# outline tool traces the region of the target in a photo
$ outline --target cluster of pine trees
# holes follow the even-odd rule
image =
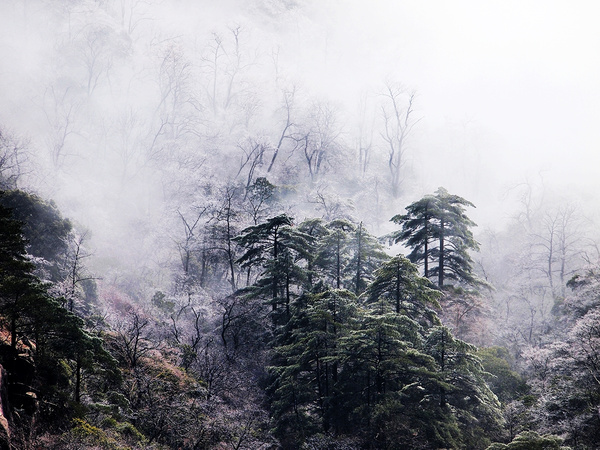
[[[511,354],[501,347],[479,348],[456,336],[458,329],[447,314],[459,297],[464,302],[483,297],[490,285],[475,274],[469,252],[478,248],[466,210],[472,203],[441,188],[392,217],[399,230],[377,239],[361,224],[348,219],[307,219],[297,224],[288,214],[273,215],[235,233],[231,201],[222,210],[212,235],[220,237],[219,260],[198,261],[196,252],[181,246],[183,275],[175,281],[179,294],[154,293],[148,304],[134,304],[121,291],[96,295],[97,280],[83,269],[84,251],[71,225],[52,204],[19,190],[2,191],[0,214],[0,289],[3,344],[1,354],[6,448],[44,445],[50,448],[211,448],[227,445],[236,448],[496,448],[558,448],[563,440],[547,432],[570,417],[578,433],[561,432],[577,448],[590,448],[598,420],[588,411],[596,405],[594,380],[596,345],[595,271],[575,278],[569,283],[580,301],[567,301],[557,313],[569,318],[568,343],[522,354],[521,376]],[[384,242],[405,244],[409,257],[387,255]],[[198,295],[200,282],[213,291],[213,300]],[[576,363],[573,373],[566,369],[569,361]]]
[[[205,449],[512,448],[597,448],[600,431],[599,241],[592,219],[593,209],[581,210],[570,197],[558,203],[547,182],[540,192],[531,179],[509,193],[519,204],[519,213],[474,236],[469,201],[442,188],[419,199],[425,182],[416,162],[421,161],[430,180],[440,173],[478,188],[483,208],[491,208],[483,193],[498,194],[473,155],[493,143],[480,140],[471,128],[438,130],[430,121],[426,133],[414,132],[424,113],[412,88],[390,78],[355,98],[349,85],[337,100],[324,93],[335,44],[312,2],[257,0],[226,2],[240,6],[239,16],[223,15],[220,6],[165,0],[0,1],[4,41],[28,45],[2,48],[7,69],[0,74],[5,87],[0,133],[0,363],[4,370],[0,380],[2,444],[7,448]],[[77,223],[65,219],[54,203],[18,189],[26,187],[51,194]],[[422,139],[443,139],[446,157],[436,157]],[[321,57],[306,58],[295,43],[311,42]],[[314,89],[305,74],[312,73],[321,86]]]
[[[272,350],[267,391],[277,435],[285,448],[292,448],[313,436],[330,434],[355,440],[358,445],[379,448],[407,447],[481,447],[486,441],[484,429],[491,437],[500,430],[499,404],[485,382],[483,369],[472,346],[454,337],[448,328],[443,326],[436,312],[442,292],[426,278],[420,276],[415,265],[402,256],[388,257],[382,246],[362,225],[342,220],[308,220],[294,227],[291,217],[281,215],[244,230],[236,240],[246,250],[239,260],[245,267],[260,272],[255,282],[233,294],[258,299],[271,305],[270,345]],[[447,219],[445,236],[449,243],[462,238],[460,226],[450,228]],[[433,240],[433,231],[425,240]]]

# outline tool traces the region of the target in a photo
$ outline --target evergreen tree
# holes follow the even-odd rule
[[[396,243],[403,242],[412,250],[408,257],[413,263],[424,266],[424,276],[429,278],[436,277],[438,287],[443,287],[448,278],[460,283],[475,285],[484,283],[473,274],[472,260],[469,254],[469,250],[478,250],[479,246],[470,229],[475,225],[464,212],[466,207],[475,207],[472,203],[459,196],[448,193],[444,188],[439,187],[434,196],[427,196],[407,207],[407,213],[403,215],[396,215],[391,220],[403,228],[392,234],[391,238]]]
[[[415,321],[405,315],[392,312],[381,313],[376,309],[363,310],[357,325],[343,341],[345,359],[340,381],[343,393],[341,401],[347,425],[365,441],[376,448],[428,448],[432,445],[454,447],[459,440],[460,432],[452,423],[453,417],[440,410],[439,406],[431,401],[431,396],[439,382],[439,376],[434,359],[424,351],[423,340],[424,329]]]
[[[316,282],[320,281],[323,275],[319,262],[319,254],[323,239],[326,239],[328,232],[323,220],[319,218],[309,219],[302,222],[298,227],[299,230],[312,238],[314,243],[314,251],[307,260],[307,269],[306,271],[308,284],[308,288],[311,289]]]
[[[344,423],[344,413],[340,408],[340,401],[342,390],[339,385],[342,358],[340,340],[347,334],[349,325],[356,312],[356,299],[351,292],[344,290],[327,290],[317,294],[306,294],[297,300],[294,315],[279,334],[270,371],[272,375],[271,392],[271,407],[277,423],[277,429],[283,441],[297,444],[311,433],[333,431],[339,431]]]
[[[439,308],[438,300],[442,294],[438,291],[434,290],[430,280],[419,276],[417,267],[403,256],[397,256],[383,264],[374,272],[375,278],[366,291],[366,301],[374,306],[378,302],[381,313],[393,310],[396,314],[403,314],[414,320],[421,321],[423,326],[430,326],[440,323],[435,312],[431,307]]]
[[[434,220],[438,214],[438,199],[432,195],[428,195],[406,207],[407,214],[401,215],[396,215],[390,220],[397,224],[402,225],[402,229],[391,234],[392,239],[395,243],[404,242],[412,251],[407,257],[412,263],[423,266],[423,271],[424,277],[429,278],[430,274],[429,265],[431,258],[431,249],[430,245],[436,241],[434,230],[435,226]]]
[[[485,382],[485,372],[476,351],[475,347],[454,337],[448,328],[441,326],[431,328],[425,341],[426,351],[435,359],[440,376],[440,381],[437,388],[438,399],[440,408],[450,407],[461,425],[463,443],[468,448],[483,448],[491,443],[488,438],[498,434],[501,428],[500,405],[496,397]]]
[[[35,312],[38,301],[45,296],[45,288],[33,274],[35,267],[26,254],[26,242],[22,234],[22,223],[14,220],[10,210],[0,204],[0,307],[2,311],[10,332],[10,345],[15,352],[20,329],[30,323],[30,315]]]
[[[66,257],[69,236],[72,230],[72,225],[70,221],[63,218],[55,203],[46,201],[35,195],[20,190],[0,191],[0,204],[9,209],[14,219],[21,223],[22,232],[26,240],[26,247],[27,253],[37,258],[42,258],[48,267],[49,271],[49,278],[53,281],[57,281],[63,276],[60,272],[62,260]]]
[[[325,224],[326,232],[319,241],[315,265],[324,276],[331,282],[331,286],[336,289],[349,288],[349,280],[347,276],[347,268],[350,263],[350,259],[352,254],[351,241],[351,233],[356,231],[356,226],[349,221],[344,219],[337,219]]]
[[[383,251],[383,247],[379,241],[367,231],[361,222],[356,228],[352,234],[350,240],[352,255],[346,266],[346,273],[350,278],[348,288],[352,290],[358,297],[366,288],[373,276],[373,272],[377,269],[382,262],[386,261],[390,257]]]
[[[247,251],[236,261],[244,268],[255,268],[261,270],[260,274],[254,283],[243,290],[249,295],[262,298],[271,303],[273,311],[277,310],[279,305],[285,305],[285,319],[289,321],[292,298],[299,294],[299,289],[307,280],[306,265],[302,265],[302,261],[306,261],[311,258],[313,243],[313,238],[292,226],[292,218],[284,214],[272,218],[261,224],[247,228],[234,240]]]
[[[83,320],[63,307],[64,299],[53,298],[49,291],[50,284],[41,282],[33,273],[34,267],[25,251],[26,246],[21,229],[21,223],[13,219],[10,210],[0,205],[0,314],[10,334],[9,351],[3,351],[0,363],[9,373],[8,384],[12,407],[25,408],[28,414],[35,413],[35,406],[25,404],[29,398],[22,392],[24,388],[37,393],[40,416],[44,422],[65,421],[75,412],[70,401],[80,402],[85,372],[93,372],[102,367],[110,369],[114,361],[102,346],[102,341],[86,332]],[[34,370],[30,373],[23,373],[23,352],[32,361]],[[72,371],[66,370],[71,365]],[[72,389],[72,395],[67,393]]]

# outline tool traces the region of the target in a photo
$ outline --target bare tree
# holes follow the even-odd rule
[[[88,270],[83,261],[93,255],[87,251],[85,247],[85,242],[88,237],[88,232],[86,231],[78,235],[74,235],[69,245],[67,257],[65,261],[66,277],[63,284],[63,294],[67,300],[67,310],[74,312],[75,303],[82,298],[81,285],[87,281],[97,280],[98,278],[93,276]]]
[[[327,187],[322,185],[317,187],[314,195],[308,198],[308,202],[316,205],[316,209],[322,213],[322,218],[328,222],[335,219],[346,218],[350,217],[349,211],[352,209],[352,205],[347,201],[345,201],[337,195],[331,195],[327,193]]]
[[[282,108],[284,112],[285,118],[277,144],[273,149],[273,154],[267,172],[270,173],[281,150],[285,140],[291,139],[290,131],[294,125],[291,118],[291,115],[295,93],[295,87],[290,90],[283,90],[283,100],[284,104]]]
[[[216,239],[216,249],[224,253],[229,270],[230,282],[233,293],[236,289],[236,279],[235,260],[237,259],[236,250],[236,244],[232,241],[241,228],[235,223],[238,221],[239,215],[233,204],[238,196],[236,187],[230,186],[224,189],[224,198],[222,204],[215,212],[211,220],[215,229]]]
[[[27,142],[18,138],[0,127],[0,189],[9,189],[16,188],[19,180],[24,173],[28,155],[26,150],[27,146]]]
[[[67,156],[73,156],[67,154],[67,141],[70,136],[75,133],[74,121],[80,106],[79,102],[70,95],[70,88],[56,89],[52,86],[46,90],[44,113],[50,128],[47,139],[47,143],[50,153],[52,162],[57,169],[62,167]]]
[[[272,203],[274,202],[276,195],[276,187],[272,184],[264,177],[259,177],[254,182],[246,191],[245,198],[245,210],[251,217],[254,225],[256,225],[269,214],[273,207]]]
[[[181,365],[187,371],[197,358],[197,354],[204,335],[202,327],[204,319],[204,314],[202,310],[193,306],[188,298],[188,303],[180,308],[178,312],[171,315],[170,319],[172,323],[171,330],[171,334],[181,351]],[[183,324],[180,323],[182,318],[187,319]]]
[[[160,98],[155,111],[159,123],[152,142],[151,153],[156,150],[156,144],[159,136],[163,136],[169,140],[175,140],[187,133],[194,133],[197,126],[198,113],[203,110],[191,92],[192,74],[192,66],[179,45],[174,42],[169,42],[162,52],[158,74],[158,83]]]
[[[121,175],[120,179],[122,187],[129,180],[138,173],[144,163],[143,157],[142,136],[142,128],[144,124],[141,118],[132,109],[118,116],[114,124],[111,128],[111,133],[117,141],[114,146],[111,146],[117,154],[121,167]]]
[[[215,117],[230,109],[235,103],[241,104],[240,97],[247,96],[247,88],[241,79],[244,74],[254,63],[252,58],[246,59],[243,52],[241,38],[243,31],[241,26],[229,27],[225,36],[219,33],[214,32],[205,54],[202,58],[202,67],[209,76],[210,81],[205,90],[210,104]]]
[[[542,261],[539,268],[546,278],[551,291],[554,298],[564,297],[566,288],[567,277],[573,274],[579,268],[577,261],[582,252],[580,244],[582,240],[581,236],[580,221],[577,214],[577,208],[572,205],[559,207],[556,211],[546,212],[542,218],[541,231],[532,235],[535,240],[534,248],[540,249],[534,254]]]
[[[255,179],[255,173],[257,169],[264,165],[264,158],[268,145],[254,138],[247,138],[246,140],[236,146],[241,151],[240,156],[239,168],[235,178],[239,177],[245,169],[246,171],[246,177],[245,186],[246,194]]]
[[[407,140],[413,128],[419,120],[415,120],[413,116],[413,106],[416,93],[407,93],[403,87],[389,82],[386,86],[386,90],[383,95],[384,99],[384,103],[381,108],[383,123],[383,130],[380,135],[386,143],[388,148],[388,166],[390,174],[392,194],[394,197],[398,197],[400,193],[400,188],[402,181],[402,170],[405,164],[405,156],[407,144]]]
[[[144,8],[152,3],[148,0],[120,0],[119,14],[122,28],[129,36],[133,35],[135,31],[142,22],[146,20],[150,20],[151,19],[144,14]]]
[[[118,321],[116,327],[115,345],[118,353],[129,369],[135,370],[141,359],[147,357],[155,350],[159,348],[159,344],[154,340],[154,330],[151,322],[149,318],[141,313],[132,309],[129,312],[126,317]]]
[[[311,106],[309,115],[307,119],[307,124],[303,127],[298,127],[291,137],[295,143],[295,151],[301,151],[304,157],[309,174],[312,181],[316,181],[327,169],[332,160],[339,151],[341,147],[337,141],[341,133],[338,127],[335,111],[331,106],[320,102],[316,102]]]
[[[193,253],[196,249],[195,246],[199,231],[198,226],[201,219],[207,211],[209,207],[205,206],[206,207],[198,207],[194,208],[194,213],[191,219],[186,218],[179,210],[177,212],[183,226],[184,233],[184,237],[183,241],[178,241],[177,245],[180,255],[182,267],[185,276],[188,277],[192,269],[191,265]]]
[[[564,299],[567,281],[567,278],[581,268],[577,261],[582,262],[581,256],[583,252],[582,243],[581,220],[577,212],[577,207],[570,205],[561,208],[558,213],[559,217],[558,228],[558,275],[560,286],[558,293]]]
[[[101,80],[104,79],[110,84],[110,75],[115,59],[122,57],[127,54],[130,43],[127,38],[125,39],[111,27],[107,25],[93,22],[89,22],[83,26],[79,32],[75,37],[76,41],[75,46],[79,60],[85,69],[85,84],[87,95],[90,97],[99,85]]]
[[[358,161],[359,173],[362,177],[366,175],[371,159],[371,152],[373,145],[374,117],[369,117],[368,111],[367,98],[366,94],[361,97],[359,105],[359,119],[357,129],[358,134],[356,138],[356,144],[358,148]]]

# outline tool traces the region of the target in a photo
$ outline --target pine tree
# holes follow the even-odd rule
[[[301,263],[311,258],[313,243],[313,238],[293,227],[293,219],[284,214],[272,218],[261,224],[247,228],[234,240],[247,251],[236,261],[244,268],[253,268],[261,271],[256,281],[251,285],[243,289],[246,294],[255,297],[263,298],[271,304],[274,312],[282,303],[285,308],[285,320],[290,320],[290,307],[293,297],[299,295],[300,289],[307,281],[306,265]]]
[[[412,251],[407,257],[412,263],[423,266],[423,271],[424,277],[429,278],[430,274],[429,265],[431,258],[431,244],[436,240],[434,231],[435,225],[434,220],[438,213],[438,199],[432,195],[428,195],[406,207],[407,213],[403,215],[397,215],[392,218],[391,221],[402,226],[401,230],[390,234],[394,243],[404,242]]]
[[[314,251],[307,260],[306,272],[308,284],[307,288],[312,289],[314,285],[320,281],[323,275],[322,271],[319,266],[319,255],[321,244],[328,234],[328,230],[325,225],[323,220],[319,218],[312,219],[307,219],[298,226],[298,230],[311,237],[314,243]]]
[[[389,257],[383,250],[381,243],[372,235],[368,232],[361,222],[352,233],[350,243],[352,255],[346,267],[346,274],[351,277],[348,287],[358,296],[365,290],[373,276],[373,272],[377,269],[382,262],[386,261]]]
[[[343,368],[340,378],[342,396],[340,400],[349,427],[358,431],[361,438],[378,448],[425,448],[425,442],[447,445],[454,441],[439,430],[450,428],[447,420],[433,419],[433,415],[438,413],[437,405],[432,406],[428,400],[438,383],[439,375],[433,358],[424,351],[423,338],[425,331],[421,325],[405,315],[392,312],[381,313],[376,306],[371,309],[363,309],[357,324],[343,341]],[[438,429],[434,434],[429,429]],[[459,431],[455,430],[454,434],[458,437]]]
[[[277,424],[278,432],[287,440],[298,443],[301,435],[309,430],[324,432],[338,429],[343,426],[342,413],[339,408],[341,391],[339,386],[340,364],[342,357],[340,341],[347,333],[350,323],[356,312],[356,298],[350,291],[328,289],[323,292],[316,294],[307,293],[297,301],[293,316],[277,337],[277,343],[274,348],[274,358],[270,369],[272,377],[271,390],[271,405]]]
[[[14,219],[20,223],[23,235],[26,239],[26,247],[27,253],[37,258],[42,258],[49,272],[47,276],[53,281],[57,281],[65,275],[61,273],[61,266],[67,252],[69,238],[72,230],[72,225],[70,221],[62,217],[60,212],[53,202],[46,201],[35,195],[19,190],[12,190],[0,192],[0,204],[9,209]]]
[[[48,421],[65,420],[73,411],[67,400],[71,398],[77,402],[81,401],[85,373],[114,366],[114,360],[103,347],[100,339],[86,332],[83,320],[63,307],[64,299],[54,298],[50,293],[50,284],[42,282],[34,273],[35,268],[25,250],[26,243],[22,233],[21,223],[13,219],[11,211],[0,205],[0,316],[4,318],[10,335],[10,352],[6,352],[0,362],[9,371],[9,387],[15,384],[23,386],[23,373],[19,374],[19,353],[28,353],[35,366],[35,386],[29,387],[38,393],[41,417]],[[72,378],[65,374],[65,364],[73,367]],[[73,396],[65,396],[65,391],[73,385]],[[19,403],[15,403],[13,407],[19,407]]]
[[[374,273],[375,277],[373,281],[368,287],[365,294],[367,303],[374,305],[379,302],[381,312],[393,311],[397,314],[403,314],[414,320],[423,322],[423,326],[428,326],[439,323],[436,313],[431,307],[439,308],[438,300],[442,294],[434,289],[430,281],[423,277],[419,276],[417,267],[403,256],[397,256],[383,264]]]
[[[321,238],[318,243],[318,250],[315,265],[325,277],[329,280],[332,287],[336,289],[349,288],[349,281],[346,273],[352,253],[351,242],[351,233],[356,232],[356,226],[348,220],[342,219],[337,219],[325,224],[326,232]]]
[[[461,424],[464,444],[469,448],[480,448],[489,445],[489,436],[499,433],[501,426],[500,405],[496,397],[485,382],[485,372],[476,351],[475,347],[454,337],[448,328],[441,326],[431,328],[425,341],[426,351],[435,359],[440,376],[440,380],[437,389],[439,405],[442,408],[450,407]]]
[[[22,234],[22,223],[14,220],[10,210],[0,204],[0,309],[7,320],[10,333],[10,345],[15,351],[19,336],[20,328],[31,322],[27,316],[35,310],[38,298],[44,296],[45,292],[44,288],[39,281],[33,274],[35,267],[26,256],[26,242]]]
[[[431,278],[437,278],[437,285],[442,288],[448,278],[460,283],[471,285],[486,284],[473,275],[473,263],[468,251],[479,249],[479,245],[472,235],[471,228],[476,225],[465,213],[465,207],[475,207],[472,203],[459,196],[448,193],[444,188],[439,187],[434,196],[426,196],[406,208],[407,213],[403,215],[396,215],[391,220],[403,228],[399,231],[392,233],[391,238],[396,243],[403,242],[412,249],[408,257],[410,261],[424,267],[424,276]]]

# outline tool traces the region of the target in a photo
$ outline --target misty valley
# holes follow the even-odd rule
[[[528,172],[525,159],[507,161],[503,140],[472,119],[448,118],[441,124],[428,117],[427,90],[402,80],[404,59],[395,64],[386,52],[414,48],[370,43],[374,36],[390,32],[383,18],[363,29],[364,2],[266,0],[211,2],[176,0],[5,0],[0,6],[0,285],[0,449],[182,449],[295,449],[310,450],[393,449],[595,449],[600,447],[600,239],[598,190],[550,177],[549,156]],[[409,2],[401,2],[411,20],[421,20]],[[339,23],[354,25],[357,45]]]

